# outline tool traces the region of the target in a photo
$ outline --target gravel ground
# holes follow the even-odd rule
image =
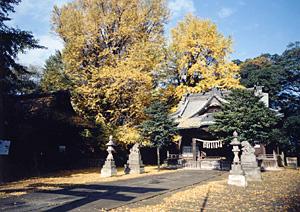
[[[155,199],[148,200],[133,204],[129,206],[117,209],[116,211],[200,211],[300,211],[300,170],[285,169],[285,170],[273,172],[266,172],[262,173],[263,178],[263,182],[250,182],[247,188],[243,188],[227,185],[227,175],[223,175],[208,182],[198,185],[190,187],[187,189],[163,197],[159,197]]]

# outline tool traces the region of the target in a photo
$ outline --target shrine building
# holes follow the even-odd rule
[[[228,169],[230,165],[231,154],[231,148],[223,144],[223,140],[216,140],[212,134],[208,131],[208,127],[214,123],[214,119],[213,114],[221,110],[222,104],[226,102],[225,97],[231,92],[227,90],[222,91],[215,88],[208,92],[184,95],[179,104],[178,109],[172,116],[174,118],[178,128],[181,139],[179,146],[181,157],[183,159],[184,167],[188,168],[205,169],[211,170],[212,169]],[[268,93],[262,93],[262,87],[258,86],[250,90],[254,90],[254,94],[262,97],[261,99],[269,108]]]

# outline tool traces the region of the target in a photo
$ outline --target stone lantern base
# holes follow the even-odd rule
[[[101,170],[101,177],[110,177],[115,176],[117,175],[117,171],[114,160],[106,160],[104,165],[102,169]]]
[[[228,178],[228,183],[229,185],[233,185],[242,187],[246,187],[247,186],[247,182],[245,176],[243,175],[234,175],[230,174]]]
[[[229,185],[233,185],[242,187],[246,187],[247,185],[247,183],[245,175],[242,170],[240,164],[236,165],[232,165],[232,169],[228,177],[228,183]]]

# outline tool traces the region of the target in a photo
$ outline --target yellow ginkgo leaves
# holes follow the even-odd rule
[[[189,14],[183,21],[179,22],[177,26],[172,31],[172,36],[171,49],[175,53],[177,60],[178,73],[181,77],[182,82],[180,86],[177,87],[177,95],[180,96],[187,92],[192,92],[192,93],[204,91],[213,88],[211,87],[228,88],[226,89],[241,87],[239,80],[239,67],[235,64],[228,61],[228,57],[232,50],[231,49],[232,42],[231,38],[227,38],[218,32],[215,24],[208,20],[202,20]]]

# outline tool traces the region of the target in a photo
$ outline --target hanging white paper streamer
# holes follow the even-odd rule
[[[221,140],[217,140],[211,141],[199,139],[194,139],[197,141],[199,141],[203,143],[203,148],[215,149],[216,148],[222,148],[223,145]]]

